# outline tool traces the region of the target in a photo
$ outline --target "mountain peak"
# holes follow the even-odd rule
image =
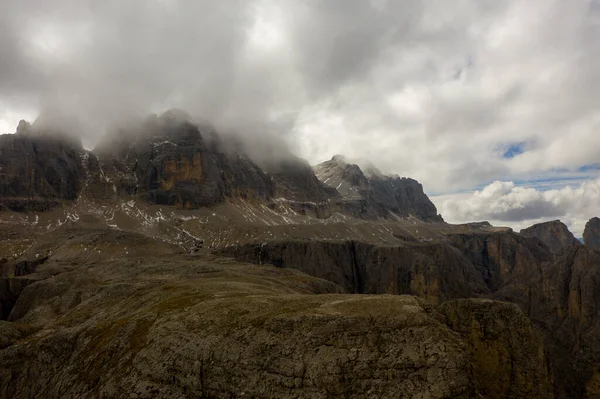
[[[589,247],[596,250],[600,251],[600,218],[596,217],[592,217],[586,224],[585,229],[583,234],[584,244]]]
[[[346,157],[340,154],[335,154],[330,160],[336,162],[341,165],[345,165],[347,162]]]
[[[559,220],[554,220],[552,221],[544,222],[533,225],[520,231],[520,234],[529,237],[536,237],[545,244],[547,245],[551,252],[556,253],[561,251],[564,249],[574,245],[579,247],[581,244],[569,230],[565,224]]]
[[[431,221],[442,221],[441,217],[437,213],[435,206],[424,193],[422,186],[414,179],[401,179],[396,176],[386,176],[371,164],[367,163],[369,173],[365,173],[358,164],[348,162],[346,158],[340,155],[336,155],[331,159],[313,167],[316,175],[323,183],[338,191],[343,199],[342,206],[347,209],[352,209],[353,216],[364,218],[384,218],[388,219],[407,218],[412,216],[422,220]]]

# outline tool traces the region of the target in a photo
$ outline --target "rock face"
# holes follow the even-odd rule
[[[581,244],[568,229],[566,225],[558,220],[536,224],[528,228],[520,230],[520,234],[529,237],[536,237],[542,241],[543,243],[547,245],[551,252],[556,253],[561,251],[573,245],[578,246]]]
[[[436,303],[451,299],[490,292],[480,272],[462,256],[459,251],[447,245],[440,244],[405,246],[381,246],[353,241],[337,242],[286,241],[264,243],[259,245],[231,246],[220,251],[220,255],[231,256],[239,260],[262,264],[271,264],[281,267],[291,267],[313,276],[331,281],[342,287],[347,293],[364,294],[403,294],[416,295]],[[442,265],[441,259],[446,260]]]
[[[354,216],[368,219],[380,217],[393,219],[399,217],[404,218],[412,216],[425,221],[442,221],[435,206],[424,193],[422,186],[414,179],[384,176],[381,172],[374,170],[366,176],[358,165],[349,163],[340,155],[336,155],[330,160],[315,166],[314,169],[317,176],[321,181],[339,192],[343,199],[341,206],[346,212]]]
[[[226,198],[265,199],[272,197],[274,192],[274,185],[271,179],[246,157],[241,154],[226,154],[216,136],[208,142],[201,134],[199,126],[164,115],[159,119],[147,122],[138,132],[124,131],[124,141],[112,143],[97,151],[105,173],[113,180],[117,191],[123,197],[140,197],[151,203],[177,206],[181,208],[195,208],[217,204]],[[211,137],[214,132],[207,130],[204,135]]]
[[[482,397],[491,399],[514,398],[523,398],[540,396],[549,398],[553,396],[552,387],[548,373],[542,338],[529,319],[517,305],[482,299],[462,299],[443,303],[440,308],[441,313],[445,315],[452,329],[459,332],[466,340],[473,373],[472,379],[475,383],[478,394]]]
[[[600,365],[600,339],[597,332],[600,327],[597,298],[600,291],[600,253],[579,245],[573,245],[554,255],[540,239],[508,232],[484,233],[475,232],[466,234],[446,234],[446,241],[426,243],[418,242],[382,246],[353,242],[334,243],[293,241],[265,243],[224,248],[221,253],[241,260],[259,263],[270,263],[280,267],[292,267],[311,275],[335,282],[347,292],[374,294],[410,294],[425,298],[435,303],[466,297],[483,297],[518,304],[533,321],[543,338],[554,383],[554,393],[557,398],[591,398],[600,393],[596,365]],[[506,393],[509,385],[504,380],[501,391]]]
[[[0,135],[0,206],[15,211],[45,211],[59,206],[62,201],[71,201],[76,199],[86,179],[87,155],[86,150],[67,141],[44,136],[34,136],[23,134]]]
[[[276,187],[276,200],[283,200],[297,212],[304,214],[313,214],[320,218],[328,218],[331,214],[331,202],[339,198],[339,193],[334,189],[322,183],[315,175],[310,165],[304,160],[297,158],[292,158],[280,162],[273,166],[270,173],[273,177]]]
[[[1,350],[15,344],[18,340],[22,339],[31,334],[36,330],[28,327],[0,320],[0,350]]]
[[[594,217],[589,220],[586,224],[583,235],[584,243],[586,246],[595,250],[600,251],[600,218]]]

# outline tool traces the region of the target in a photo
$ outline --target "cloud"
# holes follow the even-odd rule
[[[585,224],[590,218],[600,215],[600,179],[581,182],[575,185],[567,185],[561,188],[542,191],[538,188],[520,186],[510,181],[497,181],[475,192],[431,197],[446,221],[453,223],[461,223],[471,221],[481,221],[486,220],[495,225],[507,225],[517,230],[539,222],[560,219],[567,224],[576,236],[581,237]]]
[[[316,164],[339,152],[351,158],[369,158],[383,171],[418,178],[428,192],[444,193],[468,190],[498,180],[521,180],[570,176],[585,165],[599,163],[600,85],[600,11],[594,2],[465,0],[457,2],[366,0],[221,0],[108,0],[100,2],[89,0],[0,0],[0,127],[17,124],[20,115],[31,118],[49,107],[80,119],[86,145],[93,146],[108,124],[171,108],[182,108],[195,116],[211,120],[221,128],[237,130],[251,138],[282,137],[294,151]]]
[[[425,2],[417,20],[399,35],[376,57],[366,79],[357,79],[343,86],[318,106],[305,110],[304,122],[299,129],[303,138],[304,153],[323,160],[331,153],[344,153],[351,157],[368,156],[382,169],[417,178],[429,192],[444,192],[468,189],[500,179],[534,179],[547,173],[558,175],[556,169],[575,170],[583,164],[597,162],[600,145],[597,133],[600,128],[599,97],[593,90],[600,77],[600,27],[598,13],[585,2],[570,3],[558,1],[504,2],[468,2],[432,6]],[[526,143],[517,151],[507,151],[516,143]]]

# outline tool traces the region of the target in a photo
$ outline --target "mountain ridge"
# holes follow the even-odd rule
[[[273,200],[283,200],[299,212],[310,213],[324,219],[336,212],[359,218],[372,219],[380,218],[392,219],[413,217],[420,220],[443,222],[435,207],[423,192],[422,186],[412,179],[389,177],[379,174],[365,179],[365,186],[358,189],[365,196],[355,201],[319,179],[306,160],[290,155],[271,166],[268,171],[263,170],[238,148],[227,146],[212,126],[195,124],[172,110],[160,116],[146,119],[142,124],[115,131],[109,135],[92,151],[85,151],[80,145],[69,148],[72,142],[53,138],[80,158],[86,158],[88,165],[69,165],[70,169],[58,171],[60,181],[75,181],[79,185],[66,195],[49,195],[32,183],[27,187],[18,187],[8,179],[18,179],[26,168],[30,174],[39,174],[47,165],[28,165],[26,156],[17,148],[12,148],[15,157],[9,160],[11,164],[17,164],[22,157],[19,170],[12,171],[4,167],[1,183],[5,199],[26,196],[72,201],[80,194],[83,169],[99,177],[90,183],[109,196],[104,183],[112,182],[114,195],[127,199],[141,198],[151,204],[170,205],[185,209],[196,209],[217,204],[229,199],[259,200],[275,207]],[[3,141],[37,142],[53,136],[55,132],[30,134],[31,127],[23,124],[17,134]],[[75,168],[79,179],[64,174]],[[58,206],[58,202],[48,202],[47,208]]]

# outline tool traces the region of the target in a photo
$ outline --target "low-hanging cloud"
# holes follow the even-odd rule
[[[482,189],[471,193],[450,195],[434,197],[432,199],[446,220],[453,223],[487,220],[497,225],[508,225],[518,230],[539,222],[560,219],[567,224],[577,237],[581,237],[586,222],[591,218],[600,215],[600,178],[572,185],[568,185],[559,189],[541,190],[537,188],[519,186],[510,181],[496,181]]]
[[[55,0],[0,0],[0,127],[15,125],[23,116],[33,120],[40,112],[55,110],[78,119],[87,147],[93,146],[109,124],[179,107],[197,118],[208,119],[224,130],[235,130],[252,138],[265,132],[284,139],[294,151],[315,163],[329,158],[339,152],[351,158],[368,158],[384,171],[417,178],[429,192],[446,192],[468,189],[497,180],[532,178],[557,170],[571,172],[584,165],[599,162],[600,96],[600,11],[596,1],[518,1],[471,0],[456,2],[369,0],[127,0]],[[525,142],[522,153],[504,158],[506,148]],[[515,213],[513,219],[529,216]]]

